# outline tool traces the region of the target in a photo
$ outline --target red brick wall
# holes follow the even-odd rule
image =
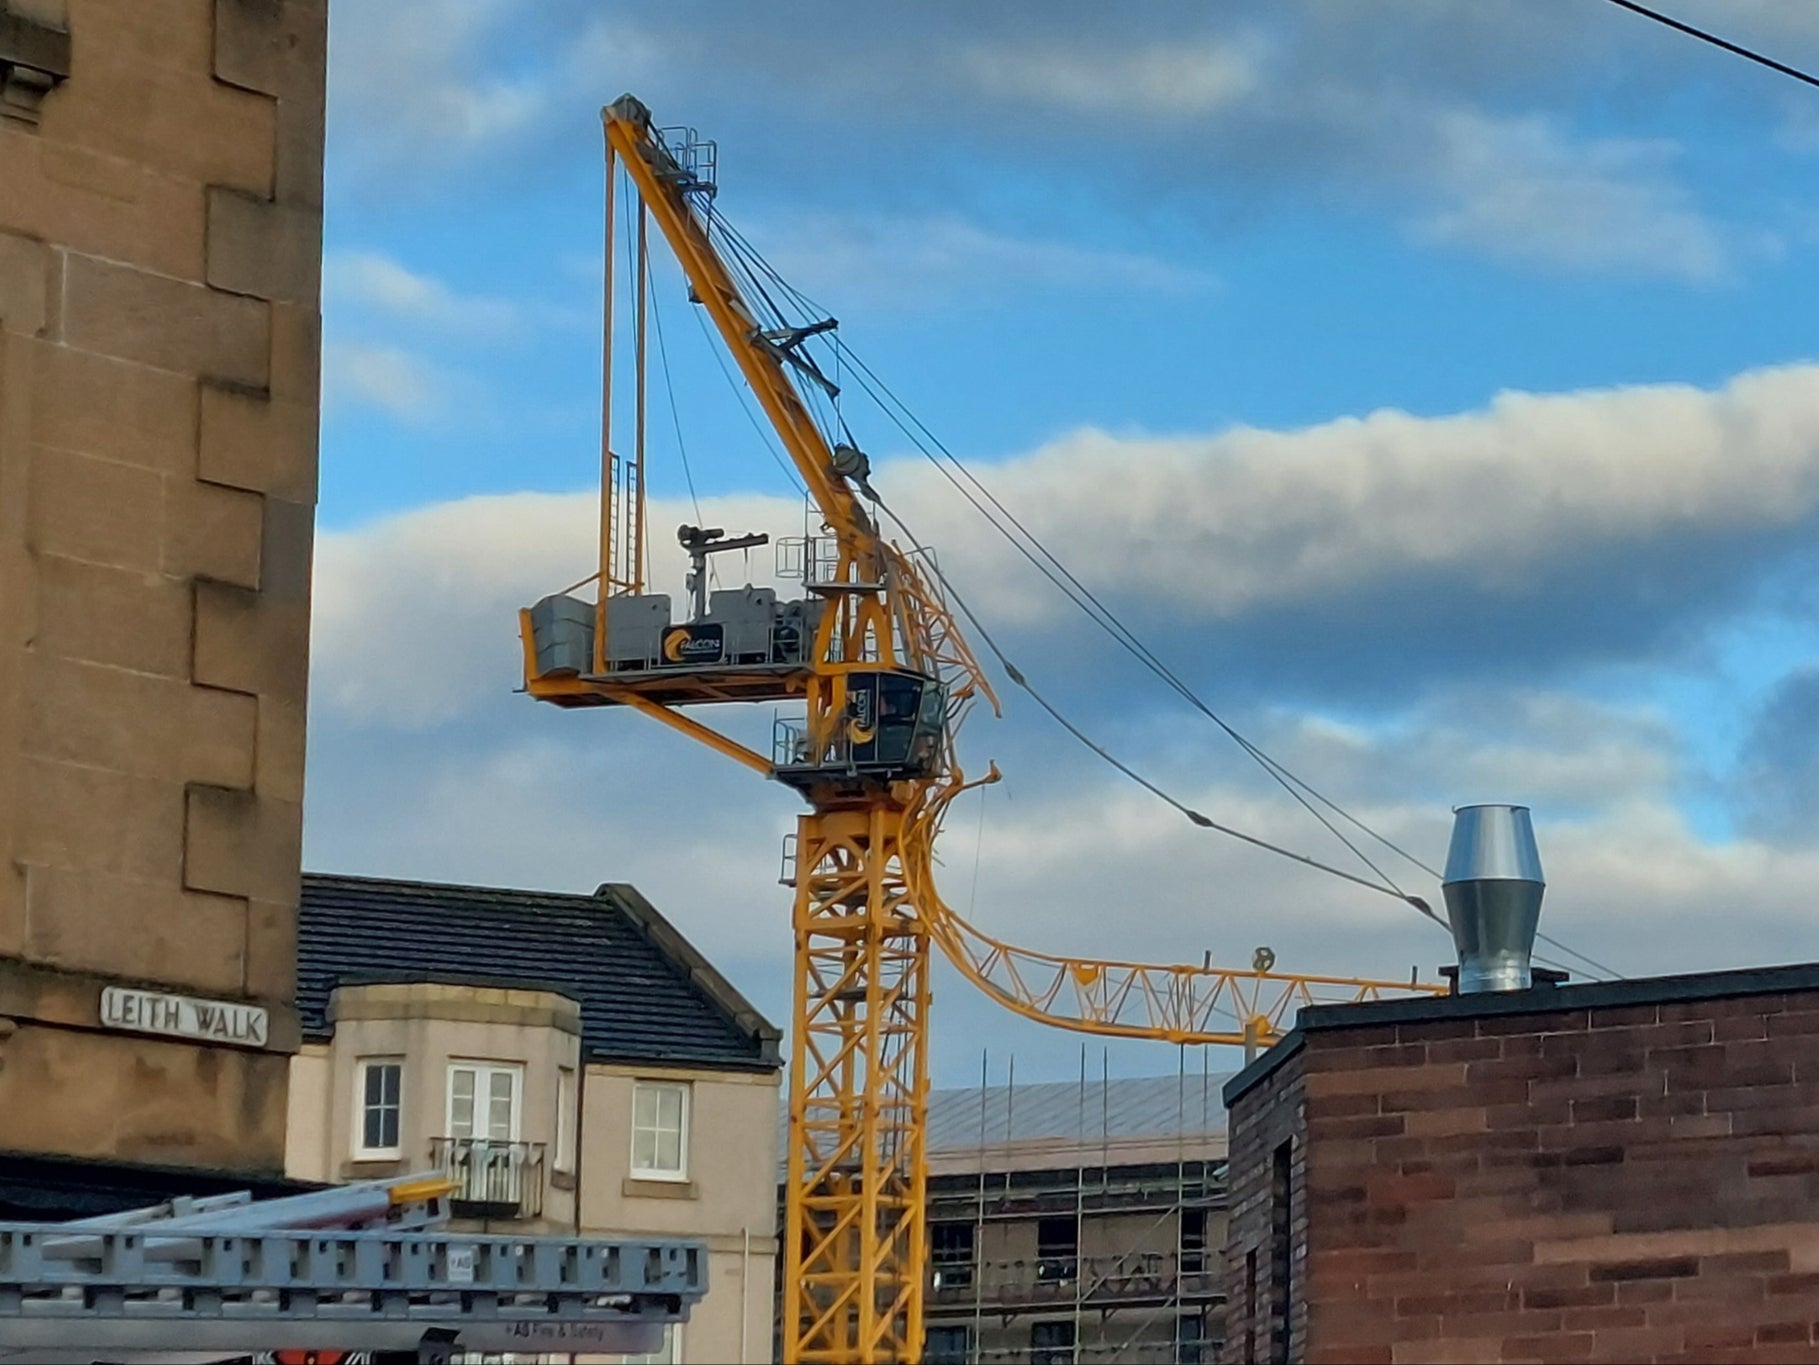
[[[1283,1358],[1281,1348],[1286,1343],[1288,1359],[1302,1359],[1306,1321],[1305,1252],[1308,1213],[1304,1162],[1302,1080],[1300,1069],[1291,1065],[1281,1068],[1257,1086],[1256,1101],[1228,1116],[1228,1171],[1229,1211],[1224,1265],[1226,1298],[1224,1342],[1219,1359],[1229,1362],[1266,1362]],[[1275,1157],[1283,1143],[1290,1143],[1289,1216],[1292,1236],[1287,1296],[1280,1295],[1281,1279],[1273,1245],[1278,1224]]]
[[[1277,1131],[1299,1111],[1305,1154],[1308,1324],[1301,1359],[1315,1362],[1532,1361],[1819,1361],[1819,990],[1469,1018],[1469,999],[1444,1002],[1421,1021],[1308,1030],[1302,1052],[1232,1104],[1233,1245],[1228,1261],[1243,1269],[1242,1237],[1258,1235],[1244,1211],[1268,1165],[1245,1135]],[[1232,1281],[1231,1302],[1241,1312],[1243,1283]]]

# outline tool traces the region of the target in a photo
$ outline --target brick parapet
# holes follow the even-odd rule
[[[1308,1320],[1303,1358],[1312,1361],[1710,1361],[1819,1359],[1819,968],[1624,983],[1624,992],[1563,991],[1475,1010],[1471,1002],[1442,1001],[1345,1026],[1341,1016],[1302,1035],[1296,1056],[1237,1081],[1231,1106],[1234,1193],[1255,1187],[1266,1157],[1237,1135],[1292,1130],[1306,1150]],[[1234,1210],[1234,1239],[1258,1233]],[[1243,1262],[1236,1240],[1227,1266]]]

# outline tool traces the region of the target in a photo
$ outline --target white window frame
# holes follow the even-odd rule
[[[404,1058],[397,1056],[359,1057],[354,1068],[354,1089],[352,1146],[354,1158],[358,1160],[386,1160],[402,1157],[404,1136],[403,1113],[403,1084]],[[368,1107],[366,1097],[367,1077],[370,1071],[390,1067],[398,1071],[397,1129],[398,1143],[389,1147],[368,1147],[365,1141]]]
[[[575,1167],[578,1079],[577,1068],[558,1067],[556,1087],[556,1130],[553,1148],[553,1170],[573,1174]]]
[[[525,1070],[524,1064],[519,1062],[462,1058],[451,1059],[446,1070],[445,1099],[445,1135],[452,1139],[457,1138],[453,1117],[455,1090],[454,1077],[459,1070],[474,1072],[474,1130],[466,1139],[476,1141],[516,1142],[520,1140],[522,1124]],[[509,1075],[512,1079],[510,1132],[506,1138],[493,1138],[490,1133],[490,1076],[501,1073]],[[484,1133],[480,1121],[483,1105],[488,1116]]]
[[[654,1080],[634,1080],[630,1119],[631,1140],[630,1171],[634,1179],[683,1183],[689,1179],[690,1157],[689,1149],[692,1101],[692,1086],[686,1082]],[[647,1090],[677,1092],[681,1095],[678,1151],[680,1168],[674,1171],[642,1167],[638,1163],[638,1136],[641,1130],[637,1121],[639,1093]]]

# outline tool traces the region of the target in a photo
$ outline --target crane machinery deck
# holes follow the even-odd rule
[[[1268,1045],[1296,1005],[1434,988],[1415,983],[1080,959],[1021,950],[975,930],[942,902],[933,884],[934,842],[948,806],[971,786],[957,762],[955,733],[973,705],[998,701],[948,609],[931,564],[882,535],[867,457],[840,431],[823,430],[797,384],[828,385],[802,344],[835,326],[830,318],[799,327],[760,319],[714,240],[714,148],[687,130],[658,130],[642,102],[626,95],[603,111],[606,146],[606,262],[599,565],[594,574],[520,612],[525,688],[532,697],[564,707],[628,706],[799,792],[810,809],[799,817],[792,862],[794,956],[782,1322],[784,1359],[793,1362],[909,1361],[921,1353],[926,1256],[924,1143],[931,950],[939,948],[969,980],[1021,1015],[1081,1031],[1182,1042]],[[713,527],[683,526],[678,539],[691,558],[689,611],[679,619],[669,597],[646,587],[646,327],[649,223],[654,222],[804,485],[822,528],[788,549],[805,595],[783,601],[768,587],[707,591],[710,556],[765,543]],[[615,172],[635,194],[631,330],[636,378],[633,451],[625,456],[613,444]],[[800,704],[802,719],[778,725],[772,754],[761,754],[682,709],[737,700]]]

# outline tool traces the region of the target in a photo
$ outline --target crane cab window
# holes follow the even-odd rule
[[[928,771],[938,756],[945,711],[945,692],[939,683],[912,672],[881,672],[874,674],[856,674],[849,681],[851,761],[857,767],[916,773]]]

